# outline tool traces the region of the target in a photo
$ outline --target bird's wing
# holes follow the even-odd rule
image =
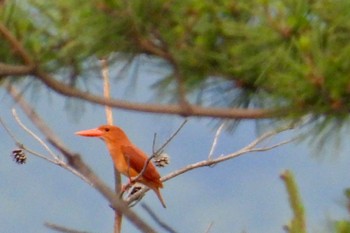
[[[127,145],[129,146],[122,146],[121,148],[122,152],[125,157],[126,162],[130,164],[130,168],[134,169],[137,173],[140,173],[145,165],[145,162],[146,164],[148,158],[143,151],[142,151],[136,147],[131,145]],[[160,176],[155,167],[151,161],[149,161],[149,162],[146,169],[143,174],[143,176],[145,179],[157,181],[159,180]]]

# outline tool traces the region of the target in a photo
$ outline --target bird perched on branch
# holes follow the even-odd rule
[[[147,186],[155,192],[160,201],[164,208],[166,208],[166,206],[159,189],[163,187],[162,181],[160,180],[160,176],[155,167],[148,159],[145,153],[134,145],[132,143],[122,129],[118,127],[110,125],[103,125],[98,128],[80,131],[74,133],[77,135],[89,137],[98,137],[104,140],[114,163],[115,168],[122,174],[129,178],[130,182],[139,182]],[[137,180],[133,180],[136,176]]]

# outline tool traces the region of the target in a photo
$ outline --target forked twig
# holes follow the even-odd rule
[[[15,109],[13,107],[12,109],[12,113],[14,117],[14,118],[21,128],[26,131],[29,135],[39,142],[45,149],[53,158],[55,161],[61,160],[48,146],[43,140],[27,127],[26,126],[20,119]]]
[[[185,119],[178,128],[163,144],[156,152],[153,152],[153,155],[158,156],[156,155],[160,154],[163,150],[174,138],[181,130],[185,125],[188,121],[189,120]]]
[[[35,151],[28,148],[22,143],[20,141],[10,129],[4,122],[0,116],[0,123],[3,127],[7,133],[12,139],[15,142],[16,146],[25,151],[36,156],[46,160],[52,163],[56,163],[56,161],[52,159],[47,157],[44,155],[40,153]]]
[[[22,144],[20,144],[21,146],[20,147],[25,150],[32,154],[48,161],[61,167],[62,167],[77,176],[90,185],[92,185],[92,184],[88,179],[75,169],[71,167],[52,151],[46,143],[37,135],[32,131],[22,122],[17,114],[15,109],[13,107],[12,112],[12,113],[16,121],[22,129],[26,131],[26,132],[40,143],[48,152],[53,158],[54,159],[51,159],[46,156],[34,151],[27,148]],[[14,140],[17,142],[17,139]]]
[[[143,175],[146,170],[148,165],[153,158],[159,155],[162,151],[174,138],[177,135],[187,122],[187,119],[185,119],[175,132],[171,135],[161,147],[149,157],[148,158],[145,163],[140,173],[136,176],[131,179],[132,178],[130,178],[132,182],[137,182],[138,179],[143,176]],[[155,138],[153,141],[153,146],[155,143]],[[131,185],[131,181],[129,184]]]

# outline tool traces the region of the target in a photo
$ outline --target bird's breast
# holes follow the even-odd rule
[[[113,148],[115,149],[110,149],[110,154],[112,159],[114,163],[115,168],[122,174],[128,177],[133,177],[138,175],[138,174],[135,170],[130,167],[130,163],[127,161],[126,161],[125,157],[122,152],[123,151]]]

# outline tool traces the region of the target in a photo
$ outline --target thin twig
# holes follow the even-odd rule
[[[106,59],[102,58],[104,59],[100,59],[101,67],[101,73],[103,80],[103,90],[104,96],[106,99],[110,99],[110,84],[108,63]],[[107,124],[112,125],[113,125],[113,117],[112,108],[109,106],[105,105],[105,110],[106,114]]]
[[[219,127],[216,132],[214,138],[210,151],[208,157],[208,159],[209,161],[212,157],[214,152],[217,145],[218,139],[225,125],[225,122],[223,122]]]
[[[166,141],[154,154],[157,155],[163,151],[163,150],[173,139],[180,131],[185,125],[188,121],[189,120],[185,119],[178,128]]]
[[[205,232],[205,233],[209,233],[211,229],[214,224],[213,220],[212,223],[211,221],[208,227]]]
[[[169,144],[180,131],[184,126],[187,122],[187,119],[185,119],[175,132],[171,135],[161,147],[147,159],[141,171],[136,177],[132,178],[132,181],[135,182],[143,175],[146,170],[148,165],[152,159],[161,153],[164,148]]]
[[[155,147],[157,135],[157,133],[154,133],[152,144],[152,155],[155,154],[156,154]]]
[[[20,119],[15,109],[13,107],[12,109],[12,113],[14,117],[14,118],[21,128],[25,130],[25,131],[42,145],[46,150],[54,159],[55,160],[60,160],[60,159],[47,145],[41,138],[34,133],[27,127],[24,124]]]
[[[149,206],[144,203],[141,203],[141,207],[149,214],[154,221],[166,231],[172,233],[176,233],[176,231],[171,227],[161,220],[160,219]]]
[[[67,233],[90,233],[86,231],[80,231],[72,229],[62,226],[52,223],[47,222],[43,224],[45,225],[43,226],[45,226],[50,229],[58,232]]]
[[[48,147],[48,152],[50,153],[53,158],[54,159],[51,159],[46,156],[39,153],[28,148],[18,140],[10,130],[3,124],[3,125],[8,132],[10,132],[10,134],[13,139],[20,148],[36,156],[46,160],[47,161],[62,167],[80,178],[87,183],[87,184],[92,185],[92,183],[78,171],[71,167],[60,158],[60,157],[53,153],[46,143],[37,135],[26,127],[22,121],[21,121],[16,112],[15,109],[11,109],[15,119],[20,126],[22,128],[34,138],[39,141],[39,142],[46,150]]]
[[[46,156],[42,154],[32,150],[28,148],[22,143],[19,140],[11,130],[6,125],[3,121],[1,117],[0,118],[0,123],[8,134],[19,148],[29,153],[46,160],[52,163],[56,163],[56,161],[47,157]]]
[[[167,175],[167,176],[162,177],[161,181],[165,181],[173,178],[179,175],[189,171],[200,167],[211,166],[215,164],[241,156],[248,153],[266,151],[286,144],[291,142],[295,140],[295,138],[278,143],[275,144],[267,147],[255,148],[255,146],[270,137],[276,134],[277,133],[273,134],[269,133],[263,135],[250,144],[238,151],[224,156],[220,156],[215,159],[199,161],[199,162],[188,165]]]
[[[35,65],[31,57],[24,48],[21,42],[17,40],[17,39],[12,33],[4,24],[0,23],[0,33],[9,43],[14,51],[19,55],[26,65],[31,66]]]

